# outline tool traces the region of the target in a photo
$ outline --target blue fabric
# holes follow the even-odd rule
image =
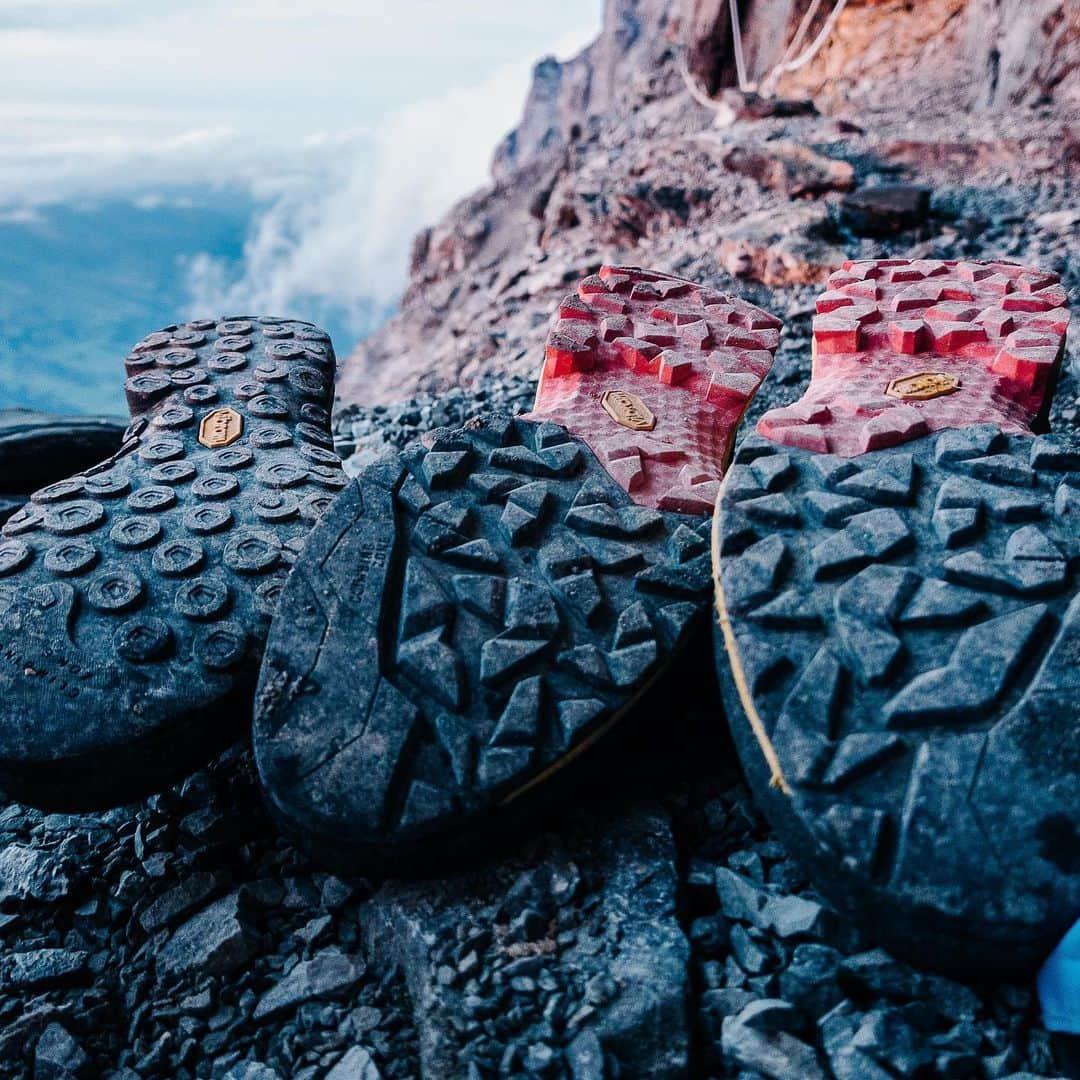
[[[1045,1028],[1051,1031],[1080,1035],[1080,920],[1078,920],[1051,954],[1038,974],[1037,987],[1042,1009]]]

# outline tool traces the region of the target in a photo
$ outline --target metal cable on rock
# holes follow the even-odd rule
[[[735,57],[737,76],[740,90],[747,91],[750,87],[747,77],[741,30],[741,26],[737,0],[729,0],[729,8],[731,17],[733,49]]]
[[[819,33],[803,53],[791,60],[790,54],[805,35],[812,20],[820,6],[820,0],[813,0],[792,41],[781,60],[768,74],[762,83],[762,93],[770,93],[781,75],[793,72],[803,67],[816,56],[830,36],[840,15],[846,6],[849,0],[836,0],[833,8]]]

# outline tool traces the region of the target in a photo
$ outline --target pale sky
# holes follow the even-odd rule
[[[595,37],[600,27],[602,0],[148,0],[0,0],[0,223],[44,230],[50,203],[89,209],[104,199],[123,199],[166,220],[170,205],[213,205],[220,188],[240,189],[256,199],[241,259],[227,260],[195,250],[187,256],[186,288],[190,310],[305,310],[314,301],[345,312],[361,329],[371,302],[384,307],[395,299],[405,280],[410,243],[417,230],[437,220],[457,199],[485,183],[494,146],[519,119],[533,64],[546,54],[568,59]]]
[[[298,167],[373,133],[385,135],[399,111],[488,85],[492,100],[471,102],[470,113],[444,117],[467,143],[496,126],[510,127],[520,108],[529,65],[544,54],[571,55],[598,31],[602,0],[225,0],[190,0],[168,4],[153,0],[0,0],[0,203],[72,195],[80,188],[147,182],[248,178],[277,165],[286,173],[293,167],[283,159],[298,158]]]

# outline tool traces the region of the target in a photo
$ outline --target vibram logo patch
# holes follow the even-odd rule
[[[651,411],[637,395],[625,390],[612,390],[604,393],[601,398],[601,405],[611,418],[617,423],[632,430],[649,431],[655,429],[656,419]]]
[[[928,400],[954,392],[961,386],[959,377],[943,372],[918,372],[890,381],[886,389],[886,395],[905,400]]]
[[[199,430],[199,442],[208,448],[215,449],[229,446],[240,438],[243,433],[244,424],[243,417],[230,407],[216,409],[202,418]]]

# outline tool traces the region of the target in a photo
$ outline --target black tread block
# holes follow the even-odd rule
[[[209,759],[244,728],[267,627],[287,571],[312,525],[348,481],[329,447],[334,358],[328,336],[308,324],[275,319],[237,318],[195,322],[150,334],[128,356],[126,389],[133,419],[120,449],[109,459],[36,492],[0,532],[0,782],[11,796],[48,808],[74,809],[113,804],[153,791]]]
[[[711,593],[708,520],[636,506],[583,444],[559,427],[489,416],[460,431],[437,433],[429,449],[418,444],[371,465],[343,495],[313,534],[288,581],[270,637],[256,699],[254,743],[260,773],[272,807],[290,829],[344,865],[362,853],[416,844],[490,812],[542,773],[579,749],[637,697],[702,621]]]
[[[975,972],[1026,972],[1042,960],[1080,913],[1080,606],[1076,579],[1080,540],[1080,453],[1061,439],[1007,436],[994,427],[942,433],[901,447],[844,459],[780,447],[756,435],[744,441],[721,497],[715,526],[722,592],[743,683],[774,747],[790,794],[770,783],[771,773],[740,699],[722,627],[716,626],[718,664],[736,744],[755,793],[790,849],[810,866],[817,885],[878,941],[924,964]],[[797,519],[764,524],[746,513],[766,475],[777,476]]]
[[[122,443],[126,424],[121,420],[109,417],[58,416],[22,408],[0,409],[0,525],[24,504],[34,490],[65,478],[104,459],[117,450]]]

